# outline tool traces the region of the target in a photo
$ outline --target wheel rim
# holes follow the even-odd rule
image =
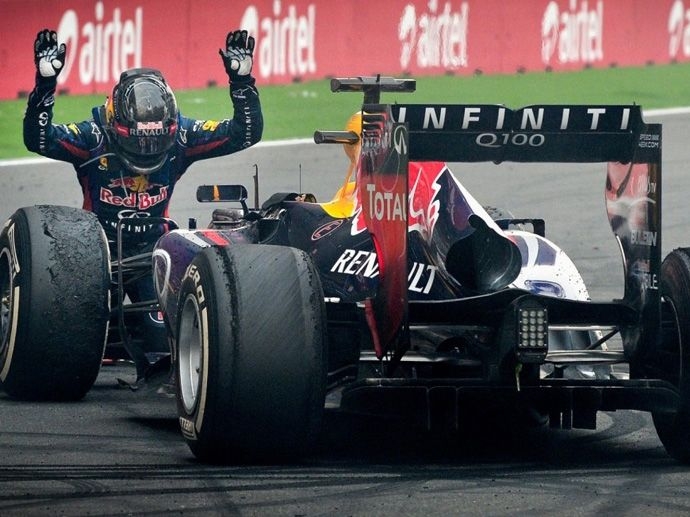
[[[201,365],[203,341],[199,306],[196,299],[193,295],[189,295],[186,299],[181,313],[178,340],[178,368],[181,400],[187,413],[192,413],[197,404],[201,377]]]
[[[12,278],[11,263],[8,257],[5,249],[0,255],[0,356],[4,353],[8,343],[10,334],[11,322],[12,292]]]

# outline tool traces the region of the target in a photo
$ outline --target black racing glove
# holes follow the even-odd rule
[[[226,40],[225,50],[219,49],[230,83],[245,83],[250,81],[253,62],[253,52],[255,45],[255,41],[253,37],[248,35],[247,30],[236,30],[228,33]]]
[[[34,45],[34,57],[36,69],[36,82],[56,82],[57,77],[64,67],[66,52],[66,45],[63,43],[58,46],[57,32],[47,29],[38,32]]]

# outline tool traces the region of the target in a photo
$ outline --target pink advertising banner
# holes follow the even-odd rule
[[[325,77],[408,73],[414,76],[448,74],[511,74],[522,71],[575,70],[587,67],[632,66],[690,61],[690,0],[389,0],[380,3],[369,0],[257,0],[253,1],[187,0],[0,0],[0,70],[0,99],[12,99],[33,87],[33,41],[38,30],[51,27],[68,47],[66,67],[60,77],[60,88],[73,93],[107,93],[124,69],[145,65],[161,69],[174,89],[193,88],[227,81],[218,53],[229,29],[246,28],[257,40],[254,72],[259,84],[279,84]]]

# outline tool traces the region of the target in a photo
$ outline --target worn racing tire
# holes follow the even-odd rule
[[[293,248],[264,245],[234,245],[229,247],[209,247],[197,254],[186,272],[180,289],[175,369],[177,380],[177,406],[182,433],[195,456],[202,461],[214,463],[238,463],[296,459],[309,450],[317,438],[324,407],[327,364],[325,303],[318,274],[308,256]]]
[[[84,397],[95,381],[102,361],[109,316],[110,267],[108,246],[103,230],[94,214],[77,208],[44,205],[18,209],[7,222],[0,237],[0,381],[5,391],[13,398],[28,400],[78,400]]]
[[[670,314],[662,321],[663,339],[657,352],[663,377],[678,386],[680,396],[680,404],[676,412],[653,412],[653,420],[658,435],[668,454],[685,464],[690,463],[690,248],[680,248],[671,252],[664,260],[661,267],[661,278],[660,283],[661,293],[670,308]]]

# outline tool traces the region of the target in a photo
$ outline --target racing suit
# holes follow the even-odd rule
[[[43,156],[73,163],[83,194],[83,208],[96,214],[108,238],[112,257],[117,257],[116,238],[118,221],[124,217],[136,217],[122,226],[122,248],[125,257],[152,250],[156,240],[168,229],[163,225],[153,225],[145,221],[150,217],[167,217],[169,204],[176,182],[195,161],[229,154],[247,148],[260,140],[263,128],[263,120],[258,92],[253,77],[240,83],[230,83],[230,94],[234,110],[233,119],[217,120],[197,120],[178,115],[178,129],[173,147],[169,150],[164,165],[157,171],[146,176],[131,172],[120,162],[110,146],[104,130],[105,120],[105,107],[93,107],[92,118],[81,122],[57,125],[52,123],[56,81],[37,81],[35,87],[29,96],[23,126],[24,141],[27,148]],[[143,317],[146,352],[166,352],[168,348],[161,316],[151,312]],[[139,282],[127,293],[132,302],[156,298],[150,275]]]

